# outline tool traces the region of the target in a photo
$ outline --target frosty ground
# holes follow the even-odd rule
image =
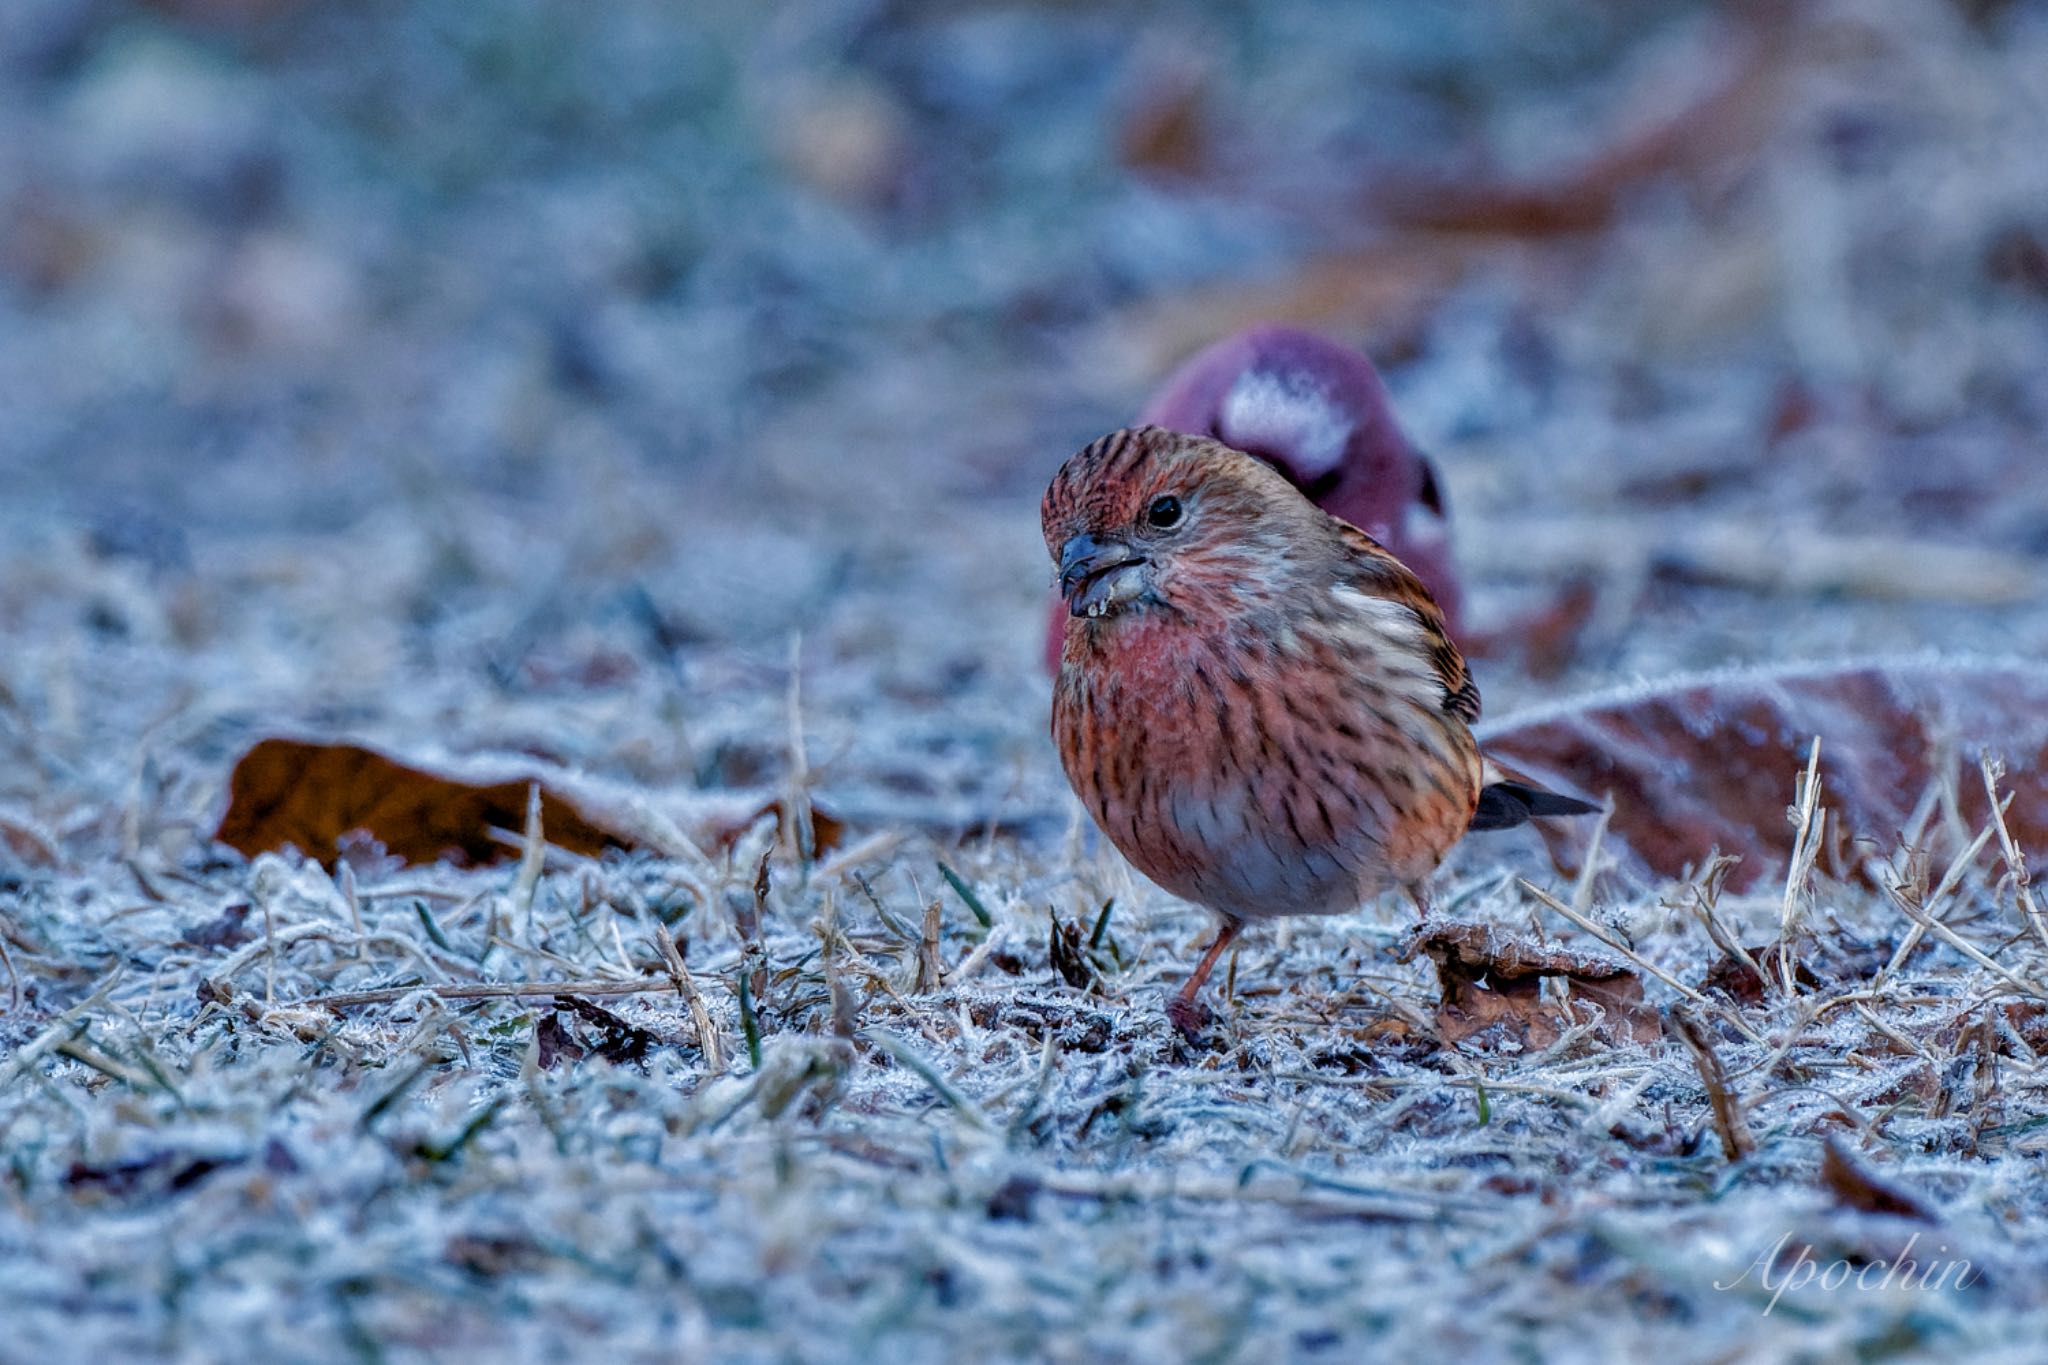
[[[7,216],[0,529],[0,1358],[551,1357],[1222,1359],[1274,1356],[2037,1359],[2048,1284],[2040,944],[1995,853],[1964,865],[1943,921],[1993,967],[1938,936],[1886,972],[1912,921],[1882,886],[1792,878],[1813,980],[1739,1001],[1703,988],[1720,959],[1697,907],[1751,946],[1782,928],[1786,868],[1737,895],[1702,879],[1567,878],[1520,835],[1470,842],[1437,883],[1444,915],[1612,954],[1522,878],[1640,957],[1649,1001],[1701,1021],[1751,1152],[1731,1162],[1700,1061],[1678,1034],[1618,1043],[1591,1017],[1546,1048],[1447,1046],[1405,903],[1256,931],[1225,967],[1210,1046],[1180,1042],[1160,1012],[1210,926],[1137,878],[1085,828],[1046,738],[1037,493],[1061,457],[1129,416],[1167,361],[1255,310],[1303,315],[1385,360],[1399,413],[1440,462],[1479,615],[1503,623],[1585,577],[1596,605],[1577,647],[1539,679],[1513,649],[1474,665],[1489,715],[1686,668],[1920,648],[2040,653],[2045,323],[2040,14],[1926,4],[1814,16],[1786,46],[1773,120],[1735,166],[1652,180],[1587,239],[1471,245],[1405,238],[1389,305],[1383,243],[1319,200],[1290,210],[1128,180],[1097,133],[1151,49],[1104,59],[1101,21],[1073,13],[767,22],[733,6],[671,31],[663,6],[621,4],[564,48],[559,5],[422,6],[357,22],[295,11],[250,31],[43,0],[4,22]],[[1215,118],[1257,110],[1328,180],[1359,176],[1362,131],[1430,151],[1461,118],[1527,165],[1570,152],[1618,103],[1727,45],[1708,10],[1631,30],[1558,5],[1559,45],[1530,54],[1535,33],[1346,25],[1282,5],[1180,34],[1242,90]],[[569,777],[677,831],[661,850],[463,870],[233,855],[210,840],[236,755],[270,734],[354,738],[428,765],[489,760]],[[901,184],[807,183],[804,152],[747,133],[764,110],[821,109],[834,128],[894,91],[878,135],[911,141]],[[1903,884],[1938,882],[1967,831],[1935,829],[1922,849],[1884,848]],[[1908,1245],[1941,1286],[1788,1276],[1895,1260]],[[828,813],[844,837],[810,857],[765,808]],[[576,997],[472,998],[486,983],[584,983]],[[1821,1175],[1829,1141],[1900,1201]],[[672,978],[655,927],[674,937],[703,1021]],[[1332,269],[1370,278],[1331,304]]]

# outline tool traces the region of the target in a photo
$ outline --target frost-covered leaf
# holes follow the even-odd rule
[[[1525,1048],[1545,1048],[1577,1022],[1564,1002],[1543,992],[1544,978],[1557,978],[1566,984],[1571,1000],[1595,1004],[1604,1016],[1597,1031],[1617,1041],[1655,1042],[1662,1034],[1658,1014],[1644,1001],[1641,977],[1612,958],[1518,938],[1479,923],[1438,922],[1424,925],[1410,945],[1410,953],[1426,953],[1436,964],[1442,994],[1435,1019],[1446,1040],[1455,1044],[1479,1037],[1488,1042],[1511,1041]]]
[[[2008,824],[2022,851],[2048,847],[2048,671],[2018,659],[1924,657],[1690,675],[1646,687],[1627,688],[1507,719],[1480,729],[1487,751],[1551,785],[1613,800],[1609,839],[1620,842],[1634,871],[1662,877],[1682,876],[1716,850],[1742,858],[1729,880],[1739,890],[1764,877],[1782,877],[1797,832],[1786,814],[1814,739],[1820,739],[1821,801],[1830,821],[1821,867],[1840,876],[1864,875],[1867,859],[1896,848],[1934,813],[1947,788],[1964,823],[1975,831],[1989,812],[1976,762],[1983,753],[2001,757],[2010,771]],[[1545,829],[1554,858],[1574,868],[1584,853],[1585,830]]]

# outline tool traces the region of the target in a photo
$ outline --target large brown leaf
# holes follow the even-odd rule
[[[343,836],[361,831],[378,840],[390,854],[415,865],[446,859],[465,866],[492,864],[519,856],[518,834],[525,828],[531,778],[476,784],[418,769],[361,746],[273,738],[260,741],[237,762],[230,780],[230,800],[215,837],[247,855],[293,846],[332,868]],[[563,796],[542,786],[541,822],[547,843],[587,856],[633,845],[630,837],[595,825]]]
[[[1832,832],[1822,866],[1841,875],[1858,875],[1867,856],[1890,857],[1923,797],[1936,782],[1953,782],[1957,811],[1974,829],[1989,815],[1977,758],[1986,752],[2004,759],[2013,800],[2006,820],[2022,851],[2048,852],[2048,665],[2018,659],[1928,658],[1747,670],[1683,677],[1656,686],[1614,692],[1479,727],[1487,751],[1553,786],[1613,800],[1610,834],[1620,842],[1636,871],[1657,876],[1682,876],[1716,850],[1742,858],[1729,880],[1738,890],[1763,877],[1783,877],[1796,832],[1787,814],[1813,740],[1821,739],[1822,804]],[[1567,869],[1579,865],[1588,822],[1545,822],[1553,856]]]

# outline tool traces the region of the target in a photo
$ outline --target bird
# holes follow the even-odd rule
[[[1428,587],[1453,638],[1463,638],[1463,597],[1451,554],[1447,504],[1436,470],[1396,422],[1384,384],[1371,361],[1357,350],[1318,334],[1278,323],[1254,325],[1203,349],[1175,370],[1143,405],[1137,423],[1213,438],[1266,462],[1323,509],[1365,531],[1399,558]],[[1064,633],[1065,605],[1055,600],[1050,609],[1044,656],[1048,671],[1057,672]]]
[[[1041,503],[1042,530],[1066,613],[1050,731],[1072,788],[1106,837],[1140,872],[1170,893],[1213,910],[1221,926],[1166,1013],[1179,1032],[1195,1040],[1210,1016],[1197,997],[1217,961],[1246,923],[1278,916],[1341,914],[1388,890],[1404,889],[1427,917],[1427,879],[1463,834],[1598,810],[1592,803],[1541,787],[1483,755],[1471,731],[1481,696],[1426,584],[1370,534],[1320,508],[1269,464],[1213,438],[1144,425],[1112,432],[1072,455],[1051,479]]]

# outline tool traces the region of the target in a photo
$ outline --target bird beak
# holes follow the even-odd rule
[[[1059,583],[1072,617],[1103,617],[1145,593],[1151,588],[1150,563],[1130,545],[1112,540],[1103,542],[1085,533],[1070,537],[1061,548],[1059,559]]]

